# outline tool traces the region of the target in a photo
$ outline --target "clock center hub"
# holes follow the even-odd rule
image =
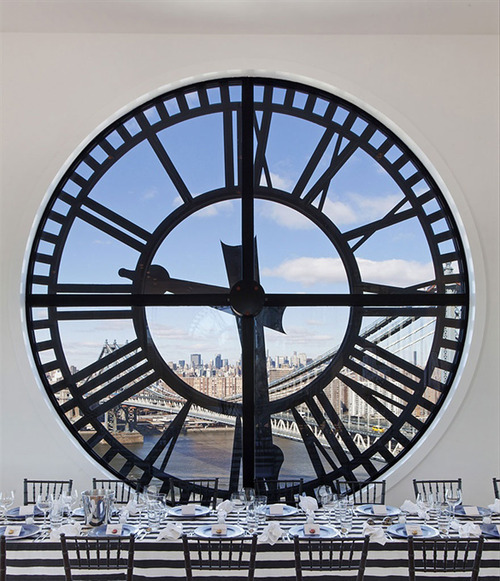
[[[230,305],[234,313],[240,316],[254,316],[258,315],[264,306],[265,300],[265,294],[263,288],[258,282],[254,281],[249,282],[245,281],[239,281],[234,284],[230,291]]]

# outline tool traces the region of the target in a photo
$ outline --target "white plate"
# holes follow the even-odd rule
[[[265,513],[267,517],[274,518],[279,518],[291,516],[296,514],[300,511],[296,508],[288,505],[281,505],[279,506],[283,506],[283,513],[282,515],[276,514],[271,514],[271,511],[270,506],[272,505],[266,505],[264,508],[264,513]]]
[[[226,534],[222,535],[212,534],[212,524],[209,525],[203,525],[198,527],[194,530],[194,534],[200,537],[207,538],[232,538],[240,536],[244,534],[244,529],[238,525],[228,524],[226,530]]]
[[[43,517],[43,512],[35,506],[33,506],[33,513],[25,515],[19,515],[20,507],[16,507],[8,510],[6,514],[7,518],[15,520],[25,520],[26,517]]]
[[[15,536],[11,536],[5,535],[6,540],[13,540],[32,537],[38,533],[40,529],[40,527],[36,525],[30,524],[24,524],[20,525],[14,525],[17,526],[22,526],[19,535]],[[6,530],[7,530],[11,527],[8,525],[6,526],[0,526],[0,536],[4,535]]]
[[[374,504],[364,504],[356,507],[356,511],[366,516],[377,518],[383,518],[388,517],[395,516],[401,513],[401,511],[399,508],[387,505],[385,504],[386,514],[375,514],[373,508]]]
[[[307,538],[311,539],[318,538],[332,538],[340,536],[340,532],[335,528],[331,526],[327,525],[320,525],[320,529],[318,534],[305,534],[304,529],[304,525],[296,525],[290,528],[289,533],[292,536],[298,536],[301,538]]]
[[[131,534],[136,534],[138,527],[124,523],[122,526],[121,534],[119,535],[107,534],[107,529],[108,525],[102,525],[91,529],[88,534],[89,537],[112,537],[117,536],[125,537]]]
[[[407,538],[406,525],[405,523],[397,523],[399,524],[392,525],[387,528],[389,534],[402,538]],[[431,538],[439,536],[439,531],[433,527],[427,526],[429,525],[419,525],[421,529],[423,535],[415,535],[415,538]]]
[[[185,518],[185,519],[202,517],[207,515],[212,511],[211,507],[203,506],[199,505],[195,505],[195,513],[190,515],[182,515],[182,505],[179,506],[173,507],[168,509],[169,515],[178,518]]]
[[[498,529],[497,530],[497,525],[491,523],[489,524],[482,524],[481,523],[480,528],[483,534],[488,537],[499,538],[500,538],[500,533]]]
[[[455,507],[455,516],[459,517],[470,518],[480,518],[484,516],[488,516],[491,515],[491,510],[488,508],[480,507],[476,507],[479,513],[479,515],[467,515],[465,512],[464,507],[463,505],[459,505]]]

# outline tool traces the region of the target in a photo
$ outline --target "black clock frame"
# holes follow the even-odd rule
[[[27,278],[26,303],[28,334],[35,362],[48,395],[66,425],[83,446],[101,465],[126,481],[134,464],[142,469],[141,484],[147,484],[153,477],[167,482],[171,475],[153,466],[156,459],[167,449],[163,470],[192,402],[236,417],[230,489],[237,486],[241,466],[244,486],[251,486],[259,472],[259,447],[272,436],[267,428],[260,434],[258,415],[264,397],[266,418],[286,407],[292,409],[317,474],[306,489],[339,477],[355,478],[352,468],[341,461],[348,457],[335,439],[335,431],[370,474],[368,481],[377,478],[409,451],[433,420],[450,390],[465,344],[469,303],[468,276],[464,250],[455,220],[437,184],[415,154],[397,136],[374,117],[344,99],[304,85],[288,81],[254,77],[214,79],[178,89],[145,102],[117,120],[89,142],[60,179],[40,221],[30,255]],[[230,307],[238,319],[242,346],[243,390],[241,403],[219,401],[190,388],[163,362],[149,334],[145,306],[203,306]],[[267,294],[259,284],[255,250],[254,203],[259,198],[290,206],[309,218],[327,235],[342,257],[349,279],[349,293],[341,295],[323,294]],[[323,373],[304,390],[270,403],[255,385],[260,382],[256,368],[259,316],[261,310],[293,307],[348,306],[351,310],[344,342]],[[241,199],[242,227],[240,277],[233,271],[231,289],[163,294],[154,287],[150,269],[155,252],[169,231],[193,212],[212,203],[234,199]],[[147,138],[184,202],[151,234],[87,196],[94,186],[118,158]],[[342,372],[343,365],[365,377],[371,373],[363,358],[388,369],[389,376],[407,387],[408,394],[399,388],[390,388],[408,404],[370,454],[361,454],[349,444],[349,437],[339,417],[322,392],[328,382]],[[95,381],[82,390],[77,384],[105,367],[99,361],[84,370],[71,374],[58,333],[58,321],[73,315],[61,307],[121,307],[131,310],[137,337],[106,360],[106,366],[125,354],[130,356],[111,386],[85,397],[99,383]],[[158,138],[157,132],[168,125],[215,111],[238,116],[238,178],[234,179],[232,124],[225,123],[226,188],[192,196]],[[361,148],[389,172],[404,194],[404,200],[379,220],[342,234],[321,211],[329,184],[355,149]],[[425,285],[401,289],[367,284],[361,279],[353,251],[377,230],[413,217],[417,217],[426,236],[437,276]],[[99,421],[100,415],[151,381],[161,378],[189,400],[145,460],[138,458],[114,438]],[[140,252],[135,273],[129,274],[130,283],[111,285],[60,284],[57,275],[67,234],[77,216]],[[272,187],[266,160],[266,143],[271,115],[277,110],[324,126],[324,136],[291,194]],[[361,337],[362,316],[368,313],[375,316],[436,316],[432,361],[423,371],[403,362]],[[318,456],[324,453],[295,407],[305,402],[314,417],[325,425],[325,436],[335,452],[335,470],[324,472]],[[333,135],[348,138],[348,146],[334,154],[330,167],[307,193],[303,192]],[[141,377],[134,365],[145,356],[151,374],[117,396],[110,397],[133,377]],[[435,405],[423,401],[423,391],[430,385],[442,393]],[[419,402],[430,412],[427,422],[417,422],[411,413]],[[418,435],[410,441],[396,428],[408,422],[418,428]],[[393,458],[384,446],[392,438],[400,442],[405,450]],[[450,372],[445,385],[431,379],[436,366]],[[163,105],[167,97],[175,98],[180,110],[173,118]],[[103,439],[111,446],[108,454],[101,458],[92,448]],[[377,451],[387,463],[382,470],[375,470],[369,459]],[[47,380],[46,373],[55,369],[60,369],[64,380],[54,385]],[[148,121],[145,112],[154,106],[162,119],[153,127]],[[206,92],[213,87],[220,89],[221,99],[219,104],[210,104]],[[116,311],[87,311],[87,318],[117,317]],[[61,405],[56,399],[58,390],[69,388],[73,399]],[[122,147],[114,148],[106,138],[116,130],[123,139]],[[453,348],[454,360],[448,363],[439,359],[439,349]],[[272,102],[273,87],[283,88],[285,97],[281,105]],[[77,431],[88,424],[97,432],[87,442]],[[127,461],[118,472],[108,464],[118,453]],[[65,414],[78,406],[85,414],[73,424]],[[196,91],[201,104],[193,110],[188,107],[186,96]],[[100,163],[90,153],[98,144],[109,156]],[[70,206],[67,215],[59,214],[52,206],[60,199]],[[124,124],[134,117],[141,131],[131,136]],[[55,246],[51,255],[38,251],[38,242],[44,240]],[[80,194],[70,195],[63,189],[69,180],[81,187]],[[441,209],[428,215],[423,205],[431,199],[437,201]],[[349,113],[340,125],[332,120],[339,106]],[[308,97],[302,109],[293,105],[294,95],[300,92]],[[406,179],[399,170],[410,161],[417,171]],[[76,171],[83,160],[93,171],[87,179]],[[318,115],[313,108],[318,98],[329,104],[325,112]],[[387,138],[379,146],[371,145],[370,140],[377,130]],[[241,87],[241,101],[229,99],[229,87]],[[423,179],[429,189],[419,197],[412,188]],[[435,234],[432,225],[445,218],[448,230]],[[366,128],[358,134],[351,129],[358,118],[366,121]],[[440,253],[439,243],[453,241],[455,251]],[[396,161],[385,155],[395,144],[402,154]],[[48,329],[51,340],[38,341],[36,329]],[[376,407],[381,405],[368,390],[359,394]],[[460,272],[447,275],[444,265],[453,260]],[[46,227],[48,220],[60,224],[59,234],[52,234]],[[444,326],[455,329],[456,337],[452,343],[444,335]],[[37,264],[49,265],[49,275],[36,274]],[[55,353],[53,361],[43,364],[41,356],[48,351]],[[263,100],[254,100],[254,87],[263,87]],[[36,309],[47,309],[46,319],[37,319]],[[360,389],[344,374],[341,379],[353,389]],[[449,307],[459,310],[459,317],[446,316]],[[259,177],[267,174],[268,184],[261,185]],[[262,122],[257,121],[256,110],[262,110]],[[419,379],[402,379],[406,372]],[[97,405],[98,400],[108,397],[106,404]],[[433,293],[422,289],[433,285]],[[389,369],[395,366],[402,370],[398,373]],[[409,201],[411,209],[401,209]],[[356,345],[364,352],[360,358]]]

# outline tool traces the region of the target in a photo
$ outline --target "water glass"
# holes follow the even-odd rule
[[[254,498],[253,506],[259,522],[265,522],[266,518],[267,497],[259,495]]]
[[[353,520],[353,510],[349,507],[345,507],[347,508],[341,510],[340,521],[341,531],[344,536],[348,535],[352,528]]]
[[[438,507],[437,521],[439,533],[446,536],[448,535],[451,522],[451,514],[450,509],[447,503],[440,503]]]
[[[53,502],[50,510],[49,517],[50,527],[53,531],[58,528],[63,524],[63,520],[65,511],[65,505],[64,500],[60,498]]]
[[[259,515],[255,508],[255,504],[247,506],[247,510],[246,521],[248,534],[252,534],[256,532],[258,528],[259,522]]]
[[[148,509],[148,527],[153,531],[158,531],[161,523],[163,512],[162,504],[158,501],[154,500],[149,502]]]

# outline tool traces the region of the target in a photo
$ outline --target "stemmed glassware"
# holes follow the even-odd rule
[[[457,488],[450,488],[446,489],[445,496],[445,500],[452,510],[452,517],[455,518],[455,512],[456,506],[462,503],[462,494],[460,488],[456,487]]]
[[[230,499],[233,504],[233,509],[237,512],[238,516],[237,524],[240,524],[241,518],[241,512],[245,509],[246,495],[244,491],[239,491],[231,494],[231,498]]]
[[[428,519],[431,515],[431,511],[434,515],[435,504],[434,499],[434,495],[431,493],[423,494],[425,493],[418,493],[417,498],[417,504],[424,512],[424,519],[426,523]]]
[[[0,492],[0,508],[2,515],[2,521],[6,523],[6,514],[9,507],[13,505],[14,499],[14,493],[15,492],[11,491],[7,493]]]
[[[51,509],[53,505],[53,498],[52,494],[46,493],[42,493],[37,496],[36,507],[43,513],[44,517],[42,528],[48,528],[47,521],[47,516]]]

